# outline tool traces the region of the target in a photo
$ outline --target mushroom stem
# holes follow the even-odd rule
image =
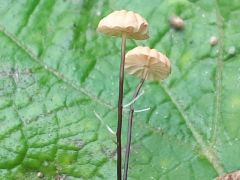
[[[121,53],[121,62],[120,66],[119,83],[119,90],[118,107],[118,117],[117,134],[116,132],[117,140],[117,180],[121,180],[122,176],[122,164],[121,141],[122,122],[123,104],[123,93],[124,77],[124,73],[125,57],[126,39],[126,35],[124,32],[122,35]]]
[[[131,104],[128,118],[128,130],[127,141],[125,157],[124,170],[123,180],[127,180],[128,172],[129,157],[130,151],[131,142],[132,130],[133,119],[134,109],[134,104],[135,102]],[[146,75],[140,82],[137,87],[132,98],[133,99],[135,99],[138,95],[143,85],[146,78]]]

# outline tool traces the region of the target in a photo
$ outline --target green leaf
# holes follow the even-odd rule
[[[115,138],[98,119],[99,115],[107,125],[116,130],[117,119],[118,71],[120,59],[120,38],[108,37],[95,31],[99,20],[113,10],[122,9],[132,10],[144,16],[150,24],[150,39],[143,41],[127,41],[127,50],[137,45],[147,45],[168,55],[172,64],[172,74],[165,82],[147,82],[144,87],[145,94],[137,101],[136,109],[151,107],[150,111],[135,114],[133,141],[130,160],[129,179],[149,179],[210,180],[224,173],[240,169],[240,133],[239,129],[240,105],[240,77],[239,46],[240,34],[239,26],[240,6],[238,0],[229,1],[225,0],[174,0],[170,1],[156,0],[129,1],[125,0],[118,1],[104,0],[99,1],[87,0],[34,0],[2,1],[0,3],[0,167],[0,179],[38,179],[37,172],[42,172],[45,179],[53,179],[59,176],[69,179],[116,179],[116,149]],[[139,80],[126,74],[124,103],[129,101]],[[168,19],[174,15],[181,16],[186,24],[183,31],[175,31],[169,25]],[[220,42],[215,47],[208,44],[211,36],[217,36]],[[126,141],[127,111],[124,116],[123,139]]]

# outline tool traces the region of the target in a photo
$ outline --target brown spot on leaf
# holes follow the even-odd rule
[[[183,29],[184,27],[184,22],[182,18],[178,16],[172,16],[169,20],[170,24],[174,29],[179,30]]]
[[[218,44],[218,38],[215,36],[211,36],[209,40],[209,44],[212,46],[214,46]]]

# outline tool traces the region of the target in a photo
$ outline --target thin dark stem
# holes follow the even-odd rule
[[[134,109],[134,102],[130,105],[130,109],[128,119],[128,130],[127,141],[125,157],[124,170],[123,180],[127,180],[128,172],[129,157],[130,151],[131,142],[132,130],[133,119]],[[142,86],[143,86],[145,79],[146,78],[143,78],[138,85],[136,89],[132,98],[134,100],[138,95]]]
[[[125,56],[126,38],[126,34],[123,34],[122,37],[121,54],[120,75],[119,73],[119,91],[118,108],[118,117],[117,134],[116,132],[117,140],[117,180],[121,180],[122,176],[122,164],[121,141],[122,122],[123,100],[123,92],[124,78],[124,74]]]

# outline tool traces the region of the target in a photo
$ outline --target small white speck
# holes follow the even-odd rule
[[[44,176],[42,172],[38,172],[37,175],[38,178],[43,178]]]
[[[236,49],[235,46],[231,46],[230,48],[229,46],[228,53],[230,55],[234,55],[236,53]]]
[[[96,16],[100,16],[101,14],[100,10],[99,12],[98,10],[96,13]]]
[[[50,164],[46,161],[44,161],[43,165],[46,166],[48,166]]]

